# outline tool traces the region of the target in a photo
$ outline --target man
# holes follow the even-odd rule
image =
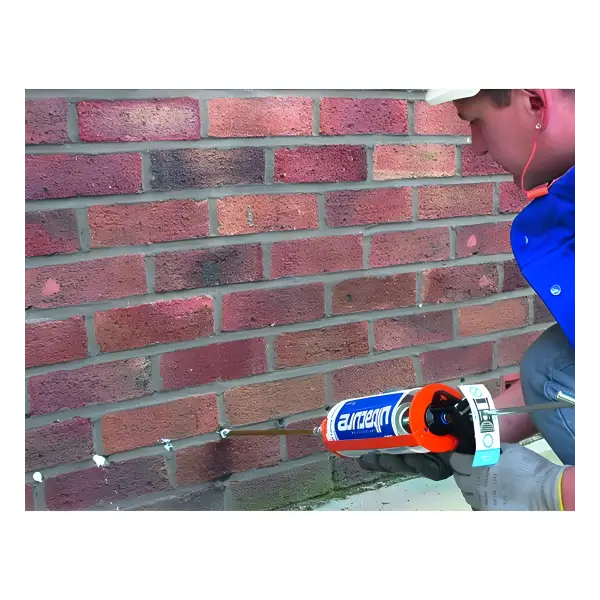
[[[513,176],[514,181],[527,193],[530,202],[514,220],[511,230],[511,243],[516,260],[523,275],[558,322],[546,330],[526,352],[520,365],[520,381],[494,399],[497,408],[539,404],[558,400],[561,392],[575,397],[575,289],[575,221],[574,217],[575,173],[575,90],[428,90],[426,100],[433,105],[452,101],[460,118],[470,123],[473,149],[479,155],[488,154]],[[502,452],[498,463],[493,467],[472,468],[472,457],[455,453],[447,455],[423,454],[389,455],[368,455],[359,460],[364,469],[387,472],[418,474],[437,481],[453,476],[465,499],[476,510],[575,510],[575,423],[574,408],[499,416]],[[538,431],[542,434],[563,465],[556,465],[518,443]]]

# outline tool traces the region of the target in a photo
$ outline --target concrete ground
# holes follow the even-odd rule
[[[346,498],[333,499],[311,506],[312,510],[322,511],[439,511],[471,510],[464,500],[452,478],[437,483],[420,478],[410,480],[358,493]],[[557,464],[562,464],[543,439],[527,444],[529,448],[539,453]]]

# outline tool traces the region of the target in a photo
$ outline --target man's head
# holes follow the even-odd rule
[[[460,118],[471,124],[472,146],[475,153],[481,155],[489,153],[493,159],[512,175],[516,184],[520,186],[523,173],[525,169],[523,188],[528,190],[559,177],[575,164],[575,90],[429,90],[427,98],[430,103],[435,104],[452,100]],[[535,153],[529,163],[535,143]]]

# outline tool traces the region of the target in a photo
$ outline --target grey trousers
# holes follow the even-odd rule
[[[520,364],[520,374],[525,403],[529,405],[539,404],[558,400],[556,395],[560,391],[575,396],[575,353],[559,325],[555,324],[547,329],[526,352]],[[539,411],[531,413],[531,417],[538,430],[564,465],[575,465],[575,408],[564,409]]]

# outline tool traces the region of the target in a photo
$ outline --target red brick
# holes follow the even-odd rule
[[[435,350],[421,354],[420,358],[424,383],[438,382],[458,377],[492,371],[492,341],[486,343],[463,347]]]
[[[161,356],[160,371],[163,383],[163,389],[178,389],[220,381],[232,380],[267,372],[265,339],[261,338],[245,340],[219,343],[207,346],[167,353]]]
[[[324,286],[321,282],[313,284],[280,289],[273,289],[235,292],[224,296],[222,300],[222,331],[232,331],[244,329],[252,329],[270,326],[312,321],[324,317]]]
[[[133,245],[201,238],[209,235],[208,201],[180,200],[106,206],[93,206],[88,209],[88,219],[91,235],[90,243],[92,248]]]
[[[440,105],[430,106],[426,101],[417,101],[414,105],[415,133],[425,135],[456,135],[469,136],[471,133],[469,123],[460,119],[454,106],[450,103],[444,103]]]
[[[399,188],[384,188],[368,190],[352,190],[331,192],[326,194],[326,214],[328,226],[341,227],[355,225],[383,223],[402,222],[410,221],[412,217],[412,201],[411,188],[407,187]]]
[[[542,332],[536,332],[503,338],[498,341],[498,367],[504,367],[518,365],[522,358],[525,351],[532,345]]]
[[[29,100],[25,101],[25,144],[59,144],[68,142],[69,138],[67,128],[67,118],[68,104],[67,100],[59,98],[50,98],[52,99]]]
[[[130,511],[224,511],[224,488],[221,486],[214,485],[212,486],[203,486],[203,489],[182,492],[179,490],[158,498],[153,497],[140,499],[140,501],[122,508],[121,510]]]
[[[154,344],[191,340],[212,335],[214,331],[213,306],[211,297],[202,296],[188,299],[177,299],[115,309],[95,313],[95,328],[96,338],[102,352],[110,352],[142,347]]]
[[[230,495],[231,510],[242,511],[264,511],[287,507],[290,505],[327,494],[332,489],[331,470],[328,461],[319,460],[308,464],[297,465],[293,463],[285,470],[265,475],[259,472],[255,478],[229,482],[228,486]]]
[[[33,429],[26,430],[25,441],[25,465],[26,471],[30,471],[62,464],[84,460],[91,457],[93,453],[92,431],[90,421],[78,418],[72,420],[53,424]]]
[[[362,236],[358,235],[349,236],[327,237],[285,241],[272,243],[272,256],[271,277],[275,278],[323,273],[357,270],[362,268]]]
[[[199,100],[191,98],[167,98],[163,99],[100,101],[84,101],[77,104],[80,138],[86,142],[103,142],[114,141],[119,142],[196,140],[200,138],[200,121]]]
[[[529,310],[528,298],[513,298],[486,305],[463,307],[458,310],[459,328],[459,336],[483,335],[497,331],[508,330],[526,326],[528,324]]]
[[[186,448],[176,453],[176,474],[178,486],[209,481],[234,473],[241,472],[277,464],[280,460],[280,440],[276,437],[256,438],[238,438]]]
[[[504,262],[504,276],[503,291],[513,291],[515,290],[529,287],[529,283],[525,280],[515,260]]]
[[[327,451],[321,436],[290,436],[286,437],[287,452],[289,461],[321,452]],[[313,429],[321,425],[324,417],[293,422],[287,425],[285,429]]]
[[[26,307],[41,308],[51,308],[95,302],[143,294],[147,292],[144,258],[141,254],[86,261],[76,263],[35,268],[26,270]]]
[[[401,358],[341,369],[333,373],[333,401],[337,402],[346,399],[410,388],[416,384],[416,377],[413,363],[410,357]]]
[[[29,155],[25,157],[26,165],[26,200],[40,200],[54,198],[66,198],[78,196],[93,196],[127,194],[134,194],[141,191],[142,183],[142,158],[140,153],[120,153],[118,154],[92,155],[59,154],[55,155]]]
[[[288,183],[332,182],[351,181],[365,181],[367,177],[367,169],[366,148],[362,146],[331,145],[327,146],[305,146],[292,149],[286,148],[277,148],[274,153],[275,161],[274,181]]]
[[[376,145],[374,152],[374,180],[384,180],[427,177],[438,177],[451,176],[455,174],[455,150],[453,145],[422,144],[420,145]]]
[[[452,340],[453,336],[453,320],[451,311],[425,313],[402,316],[394,318],[384,319],[376,321],[374,327],[376,350],[390,350]]]
[[[475,255],[486,255],[506,253],[511,253],[512,251],[510,240],[511,221],[494,223],[465,226],[456,228],[457,242],[456,240],[457,257],[465,257]]]
[[[516,185],[512,182],[504,182],[499,184],[500,198],[500,213],[519,213],[529,202],[529,201],[525,193]]]
[[[26,256],[37,256],[77,252],[79,248],[77,219],[74,209],[64,209],[52,211],[27,212],[25,216],[25,242]]]
[[[49,364],[67,362],[87,357],[87,337],[83,317],[77,316],[61,321],[52,321],[48,320],[26,323],[25,330],[25,356],[26,368]]]
[[[476,155],[471,146],[466,145],[462,147],[462,176],[494,174],[507,174],[507,172],[491,158],[491,155],[487,154],[483,156]]]
[[[141,397],[151,393],[151,366],[149,358],[135,358],[131,359],[95,365],[74,370],[61,370],[30,378],[28,382],[30,414],[36,415],[54,412],[63,409],[74,409],[96,404],[115,402]]]
[[[534,323],[552,322],[556,320],[555,319],[551,312],[548,309],[539,296],[535,295],[534,298]]]
[[[342,314],[356,312],[400,308],[415,305],[416,301],[416,273],[407,273],[383,277],[367,277],[346,280],[334,285],[332,289],[332,308],[333,314]]]
[[[498,284],[499,280],[496,265],[489,264],[481,265],[468,265],[426,270],[422,273],[422,299],[424,303],[429,304],[453,302],[475,298],[484,297],[499,292]]]
[[[408,132],[408,123],[406,100],[382,99],[322,98],[320,104],[320,125],[321,133],[326,135],[363,134],[404,134]]]
[[[281,334],[276,341],[276,360],[277,368],[292,367],[357,357],[367,355],[369,351],[368,336],[368,326],[365,322],[334,326],[301,332]]]
[[[263,276],[262,261],[262,252],[259,244],[252,245],[236,245],[179,252],[168,252],[157,254],[155,258],[155,291],[161,292],[217,286],[261,280]]]
[[[264,232],[313,229],[318,228],[318,212],[316,194],[285,194],[283,195],[247,195],[223,198],[217,201],[217,213],[220,235],[234,235]]]
[[[150,157],[152,168],[152,188],[156,190],[172,190],[190,188],[205,188],[229,185],[240,185],[259,184],[264,182],[265,162],[264,149],[260,148],[245,147],[232,149],[194,148],[152,151]]]
[[[316,376],[282,380],[240,387],[225,391],[225,402],[228,420],[233,425],[242,425],[277,419],[290,415],[323,408],[326,403],[325,378],[321,374]]]
[[[479,184],[452,185],[440,186],[426,186],[418,188],[418,219],[437,219],[479,215],[491,215],[493,211],[493,183]]]
[[[386,266],[444,260],[450,258],[450,247],[449,232],[447,228],[437,228],[433,229],[422,229],[410,231],[376,234],[372,238],[369,262],[371,267],[382,267]]]
[[[73,510],[84,509],[94,505],[105,505],[155,492],[165,491],[170,489],[164,457],[147,457],[125,462],[111,463],[107,468],[93,468],[57,476],[47,480],[45,486],[45,497],[47,506],[51,510]]]
[[[286,97],[267,97],[263,98],[220,98],[208,100],[209,136],[227,138],[308,135],[312,135],[312,102],[311,98]]]
[[[161,439],[177,440],[216,431],[218,425],[217,402],[215,393],[176,400],[163,404],[144,407],[132,410],[110,413],[102,417],[102,434],[104,453],[111,454],[162,443]]]
[[[34,500],[32,488],[26,484],[25,487],[25,510],[28,511],[34,511],[35,509],[34,504]]]

